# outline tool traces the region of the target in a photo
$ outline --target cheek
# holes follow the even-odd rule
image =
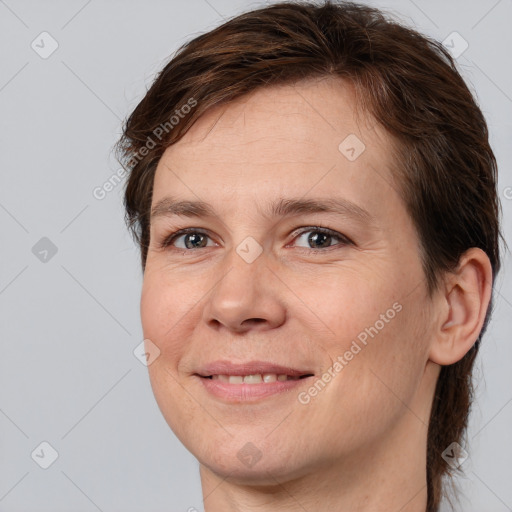
[[[198,322],[195,317],[198,313],[198,303],[200,299],[200,293],[191,294],[189,285],[181,279],[174,279],[171,284],[165,277],[165,273],[150,272],[146,271],[141,295],[140,308],[141,320],[144,338],[149,339],[158,346],[165,359],[172,363],[183,350],[186,345],[182,342],[188,334],[186,330]]]
[[[376,321],[382,322],[379,316],[390,310],[385,320],[396,317],[396,306],[393,310],[393,304],[399,301],[401,293],[400,287],[395,285],[391,275],[393,270],[388,268],[386,272],[382,271],[376,276],[377,269],[373,268],[373,272],[363,273],[347,266],[341,269],[334,267],[330,271],[317,275],[315,279],[295,279],[297,289],[301,290],[300,297],[306,306],[321,320],[325,327],[329,330],[333,340],[349,340],[355,337],[366,328],[374,325]]]
[[[421,299],[416,294],[389,304],[384,304],[381,310],[360,332],[367,341],[359,356],[365,377],[363,394],[373,395],[382,404],[387,403],[390,409],[402,410],[404,404],[410,403],[420,382],[427,359],[428,335],[428,329],[422,309],[419,305]],[[358,362],[353,367],[355,377],[359,378],[356,368]]]
[[[333,425],[333,436],[337,436],[337,429],[347,437],[343,443],[349,439],[355,446],[364,439],[376,438],[406,414],[421,381],[426,360],[424,346],[421,339],[414,337],[418,330],[413,319],[415,306],[408,303],[400,303],[402,310],[383,308],[382,313],[388,322],[379,318],[380,313],[369,321],[362,317],[349,319],[345,321],[346,335],[340,336],[337,344],[332,344],[327,348],[332,360],[342,364],[343,368],[339,370],[334,378],[319,395],[312,407],[322,423]],[[358,425],[358,429],[351,429],[349,425]],[[340,320],[340,329],[344,326]]]
[[[328,394],[338,395],[341,386],[345,397],[347,389],[354,390],[359,398],[366,396],[369,402],[379,403],[382,398],[394,401],[392,389],[406,400],[421,377],[426,358],[428,341],[427,304],[421,288],[412,293],[407,289],[404,281],[394,280],[389,271],[388,279],[365,281],[358,276],[347,273],[341,278],[331,278],[320,294],[310,287],[305,290],[316,297],[315,308],[322,321],[329,329],[329,335],[318,341],[329,355],[329,361],[325,361],[326,367],[321,370],[326,371],[337,361],[343,365],[343,369],[336,372],[336,383]]]
[[[151,386],[157,403],[164,417],[173,431],[177,432],[188,420],[189,411],[193,411],[193,406],[187,394],[183,393],[178,380],[178,365],[188,346],[183,342],[187,336],[186,330],[192,310],[182,282],[178,279],[169,284],[164,272],[155,272],[147,265],[142,289],[140,305],[141,320],[144,338],[149,340],[157,346],[160,351],[159,356],[148,366],[148,370]]]

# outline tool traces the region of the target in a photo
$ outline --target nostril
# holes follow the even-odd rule
[[[258,324],[266,321],[264,320],[266,319],[258,318],[251,318],[253,319],[244,320],[246,321],[242,322],[242,325],[247,323],[251,324],[253,323]]]

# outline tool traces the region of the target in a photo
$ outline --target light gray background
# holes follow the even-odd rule
[[[0,384],[0,511],[18,512],[67,511],[186,511],[191,507],[203,511],[197,462],[179,443],[161,416],[152,394],[146,368],[132,353],[142,340],[138,309],[141,280],[138,253],[123,224],[121,184],[100,201],[92,193],[120,168],[110,151],[120,132],[121,121],[141,99],[156,73],[182,42],[219,24],[224,19],[262,3],[237,0],[142,1],[98,0],[46,1],[0,0],[0,146],[0,221],[1,225],[0,296],[1,331]],[[458,61],[488,120],[493,147],[499,162],[505,236],[510,245],[512,210],[512,141],[511,0],[451,1],[388,0],[369,3],[398,14],[402,20],[441,41],[455,30],[470,44]],[[477,362],[478,391],[469,429],[470,457],[464,464],[467,477],[457,480],[465,494],[461,509],[467,512],[499,512],[512,510],[511,455],[512,394],[510,324],[512,309],[509,254],[499,279],[495,314]],[[30,45],[44,30],[50,33],[60,47],[45,60]],[[45,440],[59,453],[56,461],[45,471],[33,459],[49,457],[48,449],[38,447]],[[57,247],[57,254],[33,254],[32,247],[45,236]]]

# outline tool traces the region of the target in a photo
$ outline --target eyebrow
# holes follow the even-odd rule
[[[261,212],[264,217],[269,218],[285,217],[307,213],[317,213],[322,212],[338,214],[350,218],[354,219],[366,224],[372,224],[374,219],[368,211],[356,204],[344,198],[307,199],[297,198],[282,198],[270,204]],[[151,220],[157,217],[185,216],[186,217],[218,217],[212,205],[202,201],[178,200],[171,197],[165,197],[154,205],[151,210]]]

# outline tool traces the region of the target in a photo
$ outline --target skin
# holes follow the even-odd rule
[[[209,218],[158,215],[151,219],[151,235],[141,300],[141,313],[144,335],[161,353],[148,367],[155,398],[170,428],[199,461],[205,511],[247,511],[336,510],[340,512],[387,511],[417,512],[426,510],[426,438],[432,398],[441,364],[451,364],[462,358],[478,337],[490,297],[491,269],[487,256],[478,249],[470,249],[433,297],[428,297],[419,254],[419,239],[393,179],[392,140],[370,117],[356,114],[353,89],[340,79],[326,78],[262,89],[205,113],[179,142],[168,148],[159,162],[154,181],[153,206],[166,197],[211,203],[217,216]],[[311,379],[288,392],[249,403],[227,403],[209,394],[195,374],[202,364],[221,359],[237,362],[263,360],[311,370],[319,380],[366,328],[373,326],[395,303],[402,307],[362,348],[308,404],[299,403],[298,394],[312,387]],[[371,214],[371,224],[334,213],[320,212],[273,218],[263,215],[265,204],[283,198],[341,198],[353,202]],[[190,227],[207,232],[203,247],[186,249],[183,235],[165,249],[158,243],[179,229]],[[350,134],[355,134],[367,147],[358,158],[350,162],[337,147]],[[334,236],[324,247],[307,241],[315,226],[327,227],[353,241],[345,244]],[[249,264],[235,250],[249,235],[259,243],[263,252]],[[236,456],[249,441],[261,457],[251,468]]]

